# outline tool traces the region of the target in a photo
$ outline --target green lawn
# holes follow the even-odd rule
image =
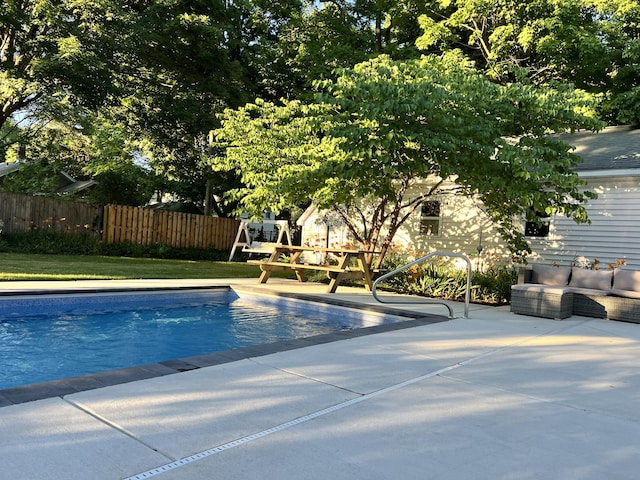
[[[58,280],[164,278],[169,279],[192,278],[257,278],[260,273],[259,266],[236,262],[191,261],[117,257],[107,257],[0,253],[0,281],[23,280]]]

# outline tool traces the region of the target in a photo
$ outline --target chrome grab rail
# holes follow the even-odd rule
[[[377,285],[388,278],[408,269],[415,265],[423,262],[434,256],[442,256],[463,258],[467,264],[467,280],[465,296],[465,301],[464,318],[468,318],[470,299],[472,266],[471,261],[467,255],[453,252],[432,252],[403,266],[381,276],[374,281],[372,288],[373,297],[380,303],[407,303],[399,301],[384,301],[377,296]],[[443,300],[425,299],[424,303],[441,304],[445,306],[449,312],[449,318],[454,318],[453,310],[449,303]]]

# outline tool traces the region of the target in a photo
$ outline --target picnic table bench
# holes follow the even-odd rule
[[[370,291],[373,283],[371,273],[365,257],[377,252],[363,250],[281,245],[276,245],[268,260],[251,260],[247,262],[258,264],[262,272],[258,282],[267,283],[272,271],[283,270],[290,270],[294,271],[299,281],[305,281],[305,270],[325,271],[330,279],[328,293],[334,293],[342,280],[353,279],[363,280],[366,289]],[[320,252],[334,255],[338,257],[338,265],[325,265],[310,263],[301,263],[301,257],[304,252]],[[278,261],[283,255],[288,256],[288,261]],[[352,260],[355,260],[355,265],[352,265]]]

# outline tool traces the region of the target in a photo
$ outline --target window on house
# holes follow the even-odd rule
[[[536,211],[537,221],[527,221],[525,224],[525,237],[548,237],[550,229],[550,216]]]
[[[420,234],[431,235],[439,235],[440,231],[440,220],[441,205],[439,201],[428,201],[423,203],[421,208],[420,229]]]

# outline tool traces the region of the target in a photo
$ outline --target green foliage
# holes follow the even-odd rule
[[[146,204],[153,194],[155,187],[155,177],[148,171],[134,163],[131,143],[127,139],[122,126],[110,124],[104,118],[84,117],[81,124],[72,126],[54,121],[40,128],[37,136],[30,139],[24,144],[26,156],[19,170],[8,175],[3,180],[2,190],[35,194],[55,194],[60,187],[58,179],[62,171],[78,179],[85,179],[90,176],[97,181],[97,185],[90,191],[89,202],[105,205],[111,203],[137,206]]]
[[[11,162],[16,160],[17,155],[18,143],[20,140],[20,131],[19,129],[12,120],[7,120],[0,128],[0,163],[5,162]]]
[[[114,168],[104,171],[94,176],[94,178],[97,183],[93,188],[89,196],[89,202],[99,205],[115,204],[122,205],[139,206],[147,204],[154,192],[154,184],[151,174],[135,164],[129,163],[125,163]]]
[[[61,170],[61,166],[43,160],[34,162],[26,162],[21,164],[19,169],[9,175],[5,176],[0,184],[0,190],[5,191],[19,193],[33,193],[49,195],[54,195],[60,186],[58,182],[58,176]]]
[[[427,268],[423,275],[416,279],[412,285],[413,287],[409,292],[421,295],[438,298],[459,300],[464,299],[466,292],[466,274],[462,271],[451,271],[439,269],[435,267]]]
[[[120,60],[115,52],[126,47],[120,28],[125,12],[119,1],[101,0],[99,4],[93,1],[66,0],[53,2],[42,0],[23,2],[7,0],[0,3],[0,106],[0,128],[15,114],[19,112],[33,118],[49,118],[61,115],[77,106],[92,108],[102,104],[115,90],[113,79],[120,66]]]
[[[320,124],[310,127],[322,137],[329,128],[332,139],[299,156],[330,153],[320,175],[322,187],[331,168],[352,175],[352,182],[336,182],[325,189],[365,190],[354,165],[375,169],[385,177],[409,156],[427,153],[425,164],[433,167],[433,155],[457,155],[463,135],[469,136],[468,147],[481,142],[487,150],[504,147],[492,144],[484,125],[473,126],[476,118],[504,116],[505,124],[522,114],[524,123],[537,116],[554,120],[570,93],[550,95],[545,105],[540,104],[543,94],[535,93],[535,105],[517,97],[524,91],[503,93],[500,103],[514,93],[520,106],[503,113],[501,105],[487,105],[495,91],[487,86],[471,94],[472,80],[463,82],[456,93],[445,85],[459,80],[453,75],[435,77],[433,65],[425,67],[424,84],[434,79],[434,88],[420,87],[429,100],[422,107],[415,99],[416,73],[395,65],[383,76],[378,60],[348,76],[345,70],[382,52],[395,59],[417,59],[419,49],[428,54],[450,53],[449,71],[471,66],[507,87],[514,83],[555,86],[555,82],[574,84],[601,99],[600,113],[608,122],[640,123],[637,79],[640,75],[639,4],[634,0],[447,0],[420,2],[413,0],[311,1],[278,0],[126,2],[109,0],[0,1],[0,160],[11,144],[21,141],[36,158],[60,164],[74,176],[98,174],[107,164],[130,162],[133,153],[140,153],[164,179],[165,191],[176,190],[182,199],[201,204],[208,183],[218,215],[228,215],[236,203],[219,201],[227,190],[241,187],[236,171],[210,170],[207,132],[220,126],[216,114],[228,107],[234,108],[257,96],[275,103],[281,98],[310,101],[313,83],[322,81],[329,111],[314,113]],[[413,136],[421,121],[435,119],[428,135],[446,125],[440,117],[447,108],[453,112],[447,126],[456,138],[450,141],[439,134],[428,152]],[[390,196],[383,209],[399,206],[399,188],[383,187]],[[529,135],[532,130],[518,125],[506,135]],[[560,128],[592,127],[581,122],[567,121]],[[351,166],[338,158],[356,153]],[[373,228],[371,237],[363,240],[375,243],[380,232]],[[505,180],[496,177],[493,188],[499,189]],[[459,108],[480,100],[479,108]],[[356,214],[372,216],[376,207]],[[530,202],[544,207],[544,200],[534,198]],[[43,127],[56,119],[55,129]],[[373,195],[380,200],[379,182]],[[402,89],[403,76],[412,77]],[[362,79],[372,73],[371,83]],[[331,113],[328,122],[319,118]],[[307,171],[310,178],[319,172]]]
[[[445,51],[459,49],[476,64],[477,68],[503,84],[524,81],[539,85],[556,82],[571,83],[594,94],[601,94],[601,112],[609,122],[638,123],[638,115],[633,111],[634,97],[631,93],[637,86],[640,64],[640,40],[637,34],[637,26],[640,19],[640,4],[634,0],[449,0],[429,3],[431,7],[418,18],[423,34],[416,42],[419,49]]]
[[[164,245],[144,245],[128,243],[108,244],[93,236],[87,235],[73,235],[41,230],[23,233],[3,234],[0,241],[0,252],[39,254],[46,254],[130,257],[193,260],[205,260],[220,261],[228,259],[228,251],[215,251],[206,249],[186,248],[177,248]]]
[[[474,271],[472,277],[472,283],[474,286],[474,298],[483,302],[501,304],[510,302],[511,296],[511,286],[517,283],[518,272],[516,268],[503,266],[491,268],[485,271]]]
[[[294,15],[283,27],[276,46],[272,53],[274,61],[264,64],[260,83],[257,92],[261,98],[275,101],[281,98],[310,98],[313,94],[312,86],[314,81],[335,78],[335,70],[341,68],[350,68],[371,56],[373,46],[370,29],[358,29],[359,22],[354,12],[335,3],[325,3],[319,8],[306,10]]]
[[[215,159],[216,169],[237,172],[246,187],[232,191],[235,200],[241,200],[243,209],[258,217],[264,209],[276,212],[312,200],[321,208],[334,208],[358,243],[367,248],[382,250],[382,260],[397,230],[429,195],[452,193],[451,189],[443,190],[437,180],[456,178],[458,194],[480,196],[487,214],[497,223],[504,238],[515,252],[529,248],[514,222],[518,216],[529,218],[534,210],[562,214],[581,222],[588,221],[582,203],[594,196],[581,190],[583,183],[573,170],[580,160],[565,143],[547,135],[551,132],[602,126],[594,117],[593,98],[564,84],[555,88],[518,84],[502,86],[475,72],[460,55],[451,54],[440,57],[424,57],[416,61],[397,62],[383,56],[341,72],[337,80],[320,82],[321,91],[314,104],[285,100],[281,106],[260,100],[237,110],[226,110],[221,117],[222,127],[214,132],[218,147],[227,153]],[[406,193],[417,179],[436,178],[433,188],[417,199],[406,199]]]
[[[391,277],[382,283],[380,287],[401,294],[409,294],[449,300],[464,301],[466,292],[467,275],[466,270],[458,268],[449,260],[442,258],[434,258]],[[477,303],[496,304],[504,304],[509,303],[511,296],[511,286],[517,282],[517,268],[503,266],[489,268],[484,271],[473,271],[471,282],[472,301]],[[405,265],[422,256],[422,254],[401,249],[393,249],[386,257],[383,264],[384,270],[392,271]]]
[[[217,124],[213,113],[226,105],[237,105],[244,101],[245,82],[241,61],[230,59],[231,23],[243,24],[242,19],[227,16],[232,7],[223,1],[189,2],[178,0],[166,2],[116,2],[109,0],[64,0],[57,2],[0,2],[0,131],[3,137],[10,118],[20,118],[21,140],[32,157],[60,163],[74,176],[104,173],[106,163],[130,163],[132,152],[141,151],[168,178],[196,185],[201,203],[210,171],[201,160],[206,148],[206,133]],[[220,176],[213,183],[223,185],[230,179]],[[3,142],[0,138],[0,152],[16,138]],[[55,129],[45,128],[51,120],[56,120]],[[269,18],[268,9],[263,16]]]

